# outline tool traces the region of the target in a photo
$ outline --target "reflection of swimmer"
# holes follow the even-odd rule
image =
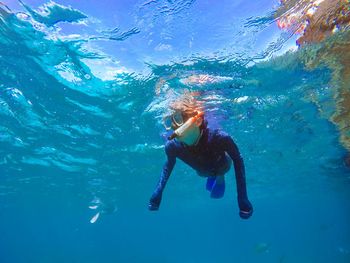
[[[192,75],[183,80],[184,84],[188,85],[189,84],[204,84],[211,83],[215,82],[215,79],[211,76],[203,74],[198,74],[200,75]]]
[[[212,84],[221,82],[229,80],[232,80],[232,78],[228,77],[213,76],[205,74],[199,74],[197,75],[191,75],[187,77],[180,80],[183,84],[188,85],[199,85]]]
[[[150,200],[149,207],[150,210],[158,210],[161,202],[163,191],[174,167],[177,158],[183,161],[197,171],[198,175],[207,178],[206,188],[210,193],[210,198],[219,198],[223,197],[225,190],[225,182],[224,175],[230,170],[231,164],[231,160],[233,160],[237,186],[238,202],[240,210],[240,216],[245,219],[249,218],[252,214],[253,208],[248,199],[246,188],[246,184],[244,163],[237,146],[229,135],[219,130],[212,130],[207,127],[207,123],[202,112],[184,107],[173,107],[174,113],[165,119],[165,127],[174,131],[166,144],[165,149],[167,157],[160,179],[154,192]]]

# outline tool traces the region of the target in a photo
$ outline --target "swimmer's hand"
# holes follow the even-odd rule
[[[150,201],[148,207],[149,210],[154,211],[158,210],[161,202],[162,196],[161,194],[153,194],[151,198],[150,197]]]
[[[240,198],[238,199],[239,205],[240,210],[239,215],[242,219],[246,219],[250,218],[253,213],[253,208],[249,200],[246,198],[240,199]]]

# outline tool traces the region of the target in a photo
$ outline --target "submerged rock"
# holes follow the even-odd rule
[[[340,134],[340,141],[345,148],[350,152],[350,33],[349,29],[350,23],[350,2],[347,0],[319,0],[315,1],[307,0],[281,0],[281,5],[276,12],[277,24],[282,30],[291,30],[301,35],[297,41],[298,45],[302,47],[299,58],[309,70],[325,66],[332,70],[332,76],[331,85],[334,91],[334,97],[336,104],[336,108],[335,112],[329,119],[338,127]],[[345,162],[349,168],[349,161],[345,161]]]

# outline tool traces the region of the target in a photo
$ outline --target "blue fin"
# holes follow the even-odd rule
[[[216,178],[215,176],[210,176],[207,178],[206,189],[206,190],[211,191],[215,182]]]
[[[225,190],[225,181],[219,183],[218,184],[216,180],[215,181],[211,191],[210,197],[212,198],[219,199],[217,198],[222,198],[224,196]]]

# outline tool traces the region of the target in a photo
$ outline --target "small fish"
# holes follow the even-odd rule
[[[99,212],[91,218],[90,222],[91,224],[95,223],[98,219],[100,215],[100,212]]]
[[[325,231],[329,229],[331,227],[329,225],[325,224],[321,224],[319,227],[320,230]]]
[[[269,249],[270,245],[266,243],[262,242],[263,243],[258,243],[255,247],[255,251],[258,253],[268,253],[269,251]]]
[[[342,247],[338,247],[338,251],[343,254],[349,254],[349,250],[346,249]]]
[[[96,210],[97,213],[90,219],[90,223],[95,223],[99,218],[101,214],[111,214],[115,213],[118,209],[116,205],[112,203],[104,203],[97,197],[95,197],[92,201],[90,205],[89,204],[89,209]]]

